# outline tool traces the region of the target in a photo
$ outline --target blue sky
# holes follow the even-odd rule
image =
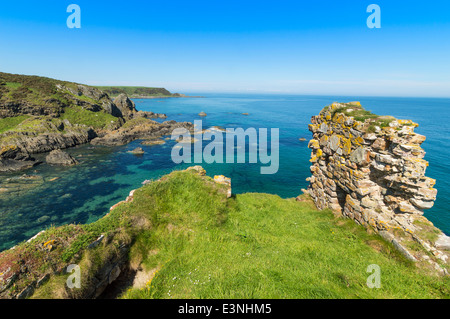
[[[196,92],[287,93],[299,94],[450,97],[450,1],[359,0],[325,1],[234,1],[177,1],[140,1],[136,0],[120,1],[55,0],[51,1],[1,1],[0,6],[0,71],[14,73],[39,75],[94,85],[135,85],[165,87],[171,91],[186,93]],[[381,7],[381,29],[369,29],[366,24],[367,16],[366,8],[373,2]],[[74,3],[81,7],[81,29],[70,29],[66,27],[67,6]]]

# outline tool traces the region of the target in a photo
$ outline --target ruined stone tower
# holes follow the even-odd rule
[[[420,146],[425,140],[425,136],[415,133],[413,129],[419,125],[409,120],[400,120],[386,116],[378,116],[362,108],[360,102],[334,103],[324,108],[317,117],[313,115],[309,129],[314,135],[308,146],[312,149],[310,186],[307,191],[319,209],[329,208],[337,214],[346,216],[367,227],[373,229],[392,243],[408,258],[415,261],[426,258],[423,250],[429,252],[441,262],[448,261],[449,238],[436,228],[423,215],[424,210],[431,208],[436,198],[435,180],[425,176],[428,162],[424,160],[425,152]]]

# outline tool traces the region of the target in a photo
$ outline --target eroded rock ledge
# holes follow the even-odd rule
[[[435,180],[425,176],[428,163],[424,158],[425,152],[420,146],[425,140],[425,136],[415,133],[413,129],[419,125],[409,120],[398,120],[392,117],[377,116],[363,109],[359,102],[334,103],[322,110],[318,116],[313,116],[308,129],[314,134],[308,146],[312,149],[311,164],[312,176],[307,179],[310,183],[308,191],[319,209],[331,208],[336,214],[346,216],[367,227],[372,228],[390,242],[409,259],[415,261],[428,261],[440,272],[447,273],[439,264],[449,262],[448,245],[441,245],[449,239],[428,220],[423,215],[424,210],[431,208],[436,198]]]

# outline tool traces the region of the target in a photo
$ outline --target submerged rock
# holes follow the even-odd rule
[[[137,148],[131,151],[129,151],[127,152],[135,155],[141,155],[145,153],[143,149],[140,147]]]
[[[24,160],[4,159],[0,159],[0,172],[11,172],[23,170],[31,168],[41,163],[41,162],[33,160]]]
[[[54,150],[47,155],[46,160],[47,164],[58,165],[69,166],[78,164],[79,162],[74,158],[70,155],[60,150]]]
[[[160,139],[155,139],[157,140],[146,140],[140,143],[143,145],[149,146],[158,145],[162,145],[166,143],[165,141]]]

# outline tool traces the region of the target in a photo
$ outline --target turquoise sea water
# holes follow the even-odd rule
[[[275,175],[260,175],[261,164],[202,164],[209,175],[225,175],[232,178],[233,193],[262,192],[277,194],[282,197],[295,197],[309,184],[304,180],[310,175],[309,166],[310,150],[306,147],[311,134],[307,129],[311,116],[316,115],[324,106],[336,101],[343,102],[359,100],[365,108],[381,115],[390,115],[403,119],[411,119],[421,125],[415,131],[428,137],[423,147],[427,153],[425,159],[431,162],[426,175],[437,180],[438,197],[434,207],[424,215],[450,236],[450,216],[448,209],[450,202],[450,114],[450,99],[317,96],[218,94],[199,94],[206,98],[141,99],[135,100],[137,109],[168,114],[168,120],[185,121],[203,120],[203,127],[218,126],[226,128],[280,128],[280,167]],[[126,198],[130,191],[141,186],[144,180],[157,178],[175,169],[185,168],[194,164],[174,164],[171,160],[171,151],[176,142],[168,140],[165,145],[153,146],[142,146],[139,141],[117,147],[96,147],[85,145],[66,150],[80,161],[80,165],[71,168],[53,167],[44,164],[19,174],[0,174],[0,189],[8,178],[13,180],[25,173],[42,177],[43,181],[25,191],[6,197],[0,195],[0,250],[7,249],[52,225],[60,225],[68,223],[90,223],[104,216],[112,205]],[[144,156],[136,156],[126,152],[140,146],[145,150]],[[202,110],[209,115],[204,118],[197,116]],[[301,137],[307,138],[306,142],[298,141]]]

